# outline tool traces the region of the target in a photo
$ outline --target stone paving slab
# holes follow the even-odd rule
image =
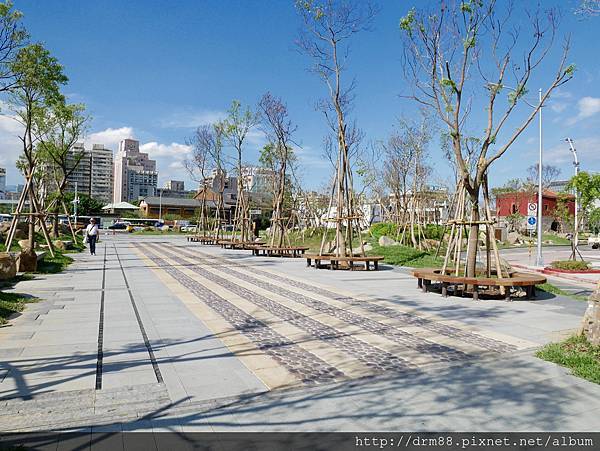
[[[0,367],[0,430],[76,429],[90,436],[115,430],[158,431],[421,430],[554,430],[566,425],[587,431],[595,424],[585,411],[600,412],[598,387],[569,375],[567,370],[531,357],[535,347],[579,324],[579,311],[549,301],[523,302],[448,300],[418,292],[415,281],[402,270],[384,270],[368,274],[309,270],[302,260],[253,258],[246,252],[187,244],[180,238],[114,236],[102,240],[97,257],[75,255],[75,262],[66,272],[19,284],[16,291],[36,293],[43,301],[31,305],[6,331],[0,328],[0,358],[12,368]],[[98,342],[102,350],[102,387],[98,390]],[[337,376],[321,381],[324,368]],[[102,290],[103,266],[106,282]]]

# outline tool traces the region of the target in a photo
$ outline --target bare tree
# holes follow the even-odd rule
[[[548,189],[552,183],[557,179],[561,172],[560,168],[552,165],[542,165],[542,189]],[[539,164],[535,164],[527,167],[527,177],[524,183],[537,187],[539,179]]]
[[[520,120],[515,114],[523,103],[532,75],[541,69],[541,64],[550,51],[556,35],[557,19],[555,10],[529,12],[519,9],[527,22],[528,39],[521,35],[521,28],[507,23],[513,12],[512,3],[499,5],[495,1],[440,1],[434,11],[412,9],[399,23],[403,31],[405,60],[404,73],[412,92],[407,96],[436,114],[448,129],[453,156],[458,168],[460,188],[466,191],[470,207],[470,218],[462,220],[469,229],[466,272],[467,276],[474,276],[480,223],[487,223],[488,219],[481,220],[479,204],[482,187],[487,186],[488,169],[497,160],[502,157],[532,121],[552,91],[572,78],[575,67],[566,63],[570,40],[565,39],[563,50],[549,85],[542,93],[541,102],[532,108]],[[476,99],[486,99],[482,107],[477,104],[477,110],[486,112],[486,126],[477,146],[471,154],[465,147],[465,137],[469,136],[468,131],[477,129],[480,115],[471,115]]]
[[[343,256],[353,253],[352,244],[355,233],[360,234],[360,222],[353,190],[352,149],[360,140],[361,135],[354,123],[348,120],[353,98],[354,81],[345,82],[343,78],[347,69],[350,39],[359,32],[369,29],[375,14],[375,10],[369,1],[343,0],[296,0],[296,6],[304,24],[297,41],[298,48],[312,60],[311,70],[323,80],[328,90],[328,97],[320,102],[319,106],[335,136],[337,150],[335,158],[336,173],[332,192],[329,213],[335,208],[336,218],[327,218],[335,223],[336,231],[335,244],[333,245],[336,255]],[[324,254],[327,232],[326,228],[319,253]],[[361,240],[361,253],[364,254]]]
[[[292,136],[297,128],[289,118],[287,106],[280,98],[275,97],[270,93],[265,93],[259,103],[259,108],[262,118],[262,127],[271,144],[264,149],[261,158],[273,169],[273,209],[271,221],[271,246],[282,247],[285,239],[287,230],[286,219],[289,219],[289,211],[286,218],[284,211],[284,203],[286,196],[286,187],[290,184],[289,167],[294,162],[294,155],[292,149]]]
[[[251,233],[251,228],[249,210],[249,203],[248,194],[245,186],[243,170],[243,153],[244,143],[249,132],[258,124],[260,119],[259,115],[248,107],[244,109],[239,101],[234,100],[228,112],[227,118],[220,122],[220,127],[223,133],[223,139],[234,149],[235,155],[235,166],[237,178],[237,194],[234,227],[234,233],[239,232],[239,240],[244,242],[249,240]]]
[[[198,193],[201,195],[200,199],[201,205],[198,212],[196,234],[199,235],[201,230],[204,236],[208,229],[208,225],[207,221],[208,217],[207,207],[208,187],[206,183],[209,173],[208,165],[211,160],[211,156],[215,155],[216,139],[214,125],[206,125],[198,126],[193,135],[185,141],[192,147],[192,156],[184,161],[184,165],[190,175],[199,185]]]

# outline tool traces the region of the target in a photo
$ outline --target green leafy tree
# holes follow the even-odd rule
[[[90,216],[98,214],[102,212],[103,202],[88,195],[78,193],[79,204],[77,210],[78,215],[86,216]],[[74,215],[74,206],[73,202],[75,198],[75,194],[72,192],[65,192],[62,196],[63,199],[70,215]],[[58,195],[56,192],[54,196]]]
[[[20,48],[17,53],[14,60],[10,64],[10,69],[19,81],[11,91],[10,101],[11,105],[24,128],[20,139],[23,145],[24,171],[26,185],[23,195],[28,197],[30,206],[29,227],[30,252],[34,249],[35,241],[35,222],[38,222],[50,246],[51,253],[53,251],[44,220],[38,220],[44,215],[39,202],[35,183],[35,172],[39,162],[36,147],[40,137],[36,135],[36,123],[47,114],[53,105],[65,101],[59,89],[68,80],[63,72],[63,68],[59,63],[42,44],[36,43]],[[7,247],[12,240],[13,234],[9,233],[7,240]],[[13,221],[19,220],[16,215]],[[16,213],[22,213],[18,209]]]
[[[37,146],[39,157],[44,163],[44,168],[53,179],[57,192],[47,208],[49,211],[54,210],[55,216],[55,222],[53,230],[54,236],[58,238],[58,215],[60,211],[66,212],[67,208],[64,199],[64,194],[68,183],[68,179],[79,166],[85,155],[84,151],[73,147],[83,135],[88,118],[84,113],[85,107],[80,104],[66,104],[62,102],[55,102],[49,109],[46,115],[38,116],[36,122],[36,132],[39,137],[39,142]],[[75,240],[75,232],[69,220],[68,225]]]
[[[20,78],[15,73],[13,64],[16,54],[28,38],[27,33],[21,24],[22,14],[20,11],[14,9],[11,1],[0,2],[0,92],[4,92],[9,91],[17,86]]]

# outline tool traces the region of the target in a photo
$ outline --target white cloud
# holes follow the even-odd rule
[[[7,170],[7,183],[12,184],[16,183],[20,180],[21,176],[20,172],[16,168],[15,163],[22,150],[22,144],[18,136],[22,133],[23,127],[15,118],[13,115],[0,115],[0,166]]]
[[[89,145],[94,144],[104,144],[108,148],[116,151],[120,141],[127,138],[132,139],[135,135],[132,127],[125,126],[118,128],[110,128],[97,132],[92,133],[85,138],[85,142]]]
[[[568,125],[572,125],[583,119],[588,118],[600,113],[600,98],[587,96],[582,98],[577,102],[578,114],[567,121]]]
[[[188,145],[179,143],[161,144],[153,141],[140,145],[140,151],[148,153],[150,157],[154,158],[157,157],[167,157],[179,159],[185,158],[190,152],[191,154],[192,147]]]
[[[587,96],[580,99],[578,103],[579,109],[579,117],[584,118],[589,117],[596,114],[600,111],[600,98],[596,98]]]
[[[199,112],[182,112],[173,114],[166,118],[160,121],[160,126],[164,128],[194,128],[199,126],[212,124],[223,119],[228,115],[225,112],[208,110],[203,110]]]
[[[594,137],[579,138],[574,143],[581,166],[582,170],[596,169],[600,163],[600,136],[592,136]],[[545,163],[557,165],[571,165],[573,161],[573,156],[567,142],[563,143],[546,150],[544,154]]]

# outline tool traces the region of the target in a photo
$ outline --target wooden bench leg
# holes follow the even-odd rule
[[[427,293],[428,291],[428,286],[430,285],[431,281],[426,279],[423,279],[423,284],[422,289],[424,293]]]
[[[442,282],[442,297],[447,298],[448,296],[448,282]]]
[[[365,267],[366,271],[369,271],[370,269],[370,265],[369,261],[365,261]]]
[[[473,300],[478,301],[479,299],[479,287],[478,285],[474,285],[473,288]]]
[[[311,265],[311,259],[309,258],[305,259],[307,260],[307,267],[310,267]]]
[[[418,278],[418,288],[421,289],[423,288],[423,280],[422,278]]]
[[[377,271],[378,271],[378,262],[376,259],[374,262],[374,270]]]
[[[505,301],[510,302],[512,301],[511,296],[511,288],[513,287],[507,286],[505,288]]]

